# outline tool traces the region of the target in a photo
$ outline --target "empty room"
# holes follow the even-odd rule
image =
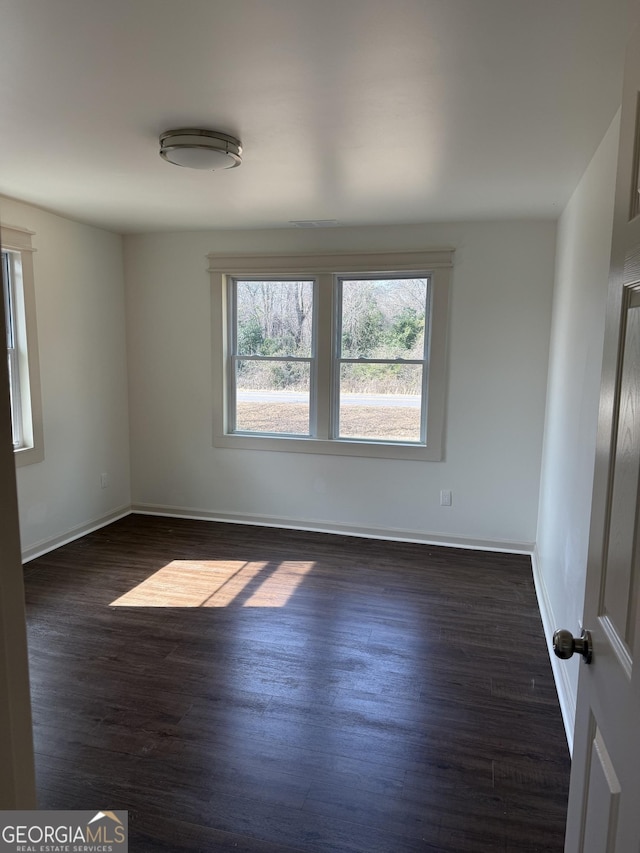
[[[640,846],[639,675],[637,520],[640,473],[640,157],[638,8],[624,0],[564,0],[531,4],[509,0],[236,0],[0,0],[0,233],[7,359],[1,373],[2,523],[0,537],[0,849],[74,850],[72,835],[38,836],[42,815],[88,814],[87,851],[298,853],[470,853],[546,851],[636,853]]]

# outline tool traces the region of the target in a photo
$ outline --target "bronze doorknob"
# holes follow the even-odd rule
[[[571,658],[574,653],[579,653],[587,664],[591,663],[593,654],[591,633],[583,628],[580,638],[574,638],[570,631],[563,629],[559,629],[554,632],[553,637],[553,649],[556,656],[564,660]]]

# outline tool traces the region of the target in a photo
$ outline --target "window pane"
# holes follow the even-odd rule
[[[422,365],[394,364],[342,364],[340,370],[339,437],[401,441],[406,442],[419,442],[421,438],[421,389],[423,370]]]
[[[341,328],[341,356],[347,358],[405,358],[422,359],[424,355],[424,336],[428,278],[398,278],[387,280],[376,279],[364,280],[342,280]]]
[[[310,435],[310,365],[306,362],[268,361],[270,362],[238,360],[236,364],[236,431]]]
[[[287,356],[308,357],[312,354],[313,303],[313,281],[245,281],[237,280],[236,284],[237,306],[237,355]]]

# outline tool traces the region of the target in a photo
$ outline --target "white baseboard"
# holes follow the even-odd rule
[[[576,699],[569,679],[567,665],[553,653],[552,642],[553,633],[557,627],[540,564],[540,556],[535,546],[532,555],[532,566],[534,583],[554,678],[570,754],[573,753],[574,730],[576,709]]]
[[[102,516],[90,520],[69,530],[58,536],[38,542],[22,550],[22,558],[23,564],[30,561],[60,547],[131,514],[131,505],[124,505]]]
[[[445,547],[531,555],[534,543],[503,540],[490,540],[455,537],[394,528],[362,527],[335,522],[306,520],[251,514],[230,513],[152,504],[141,503],[131,505],[132,513],[213,521],[228,523],[330,533],[357,537],[429,544]]]

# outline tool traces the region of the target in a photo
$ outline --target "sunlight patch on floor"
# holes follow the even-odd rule
[[[280,607],[285,605],[313,566],[314,562],[288,561],[275,562],[271,561],[206,561],[174,560],[161,568],[132,589],[112,602],[111,607],[223,607],[232,604],[250,607]]]

